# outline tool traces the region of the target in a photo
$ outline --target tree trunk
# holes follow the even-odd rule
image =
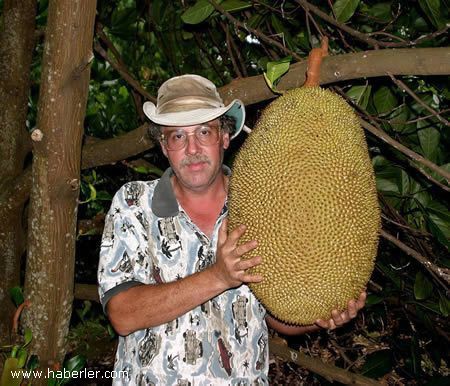
[[[81,148],[84,118],[88,92],[90,62],[93,58],[92,45],[96,0],[51,0],[49,5],[38,112],[37,129],[32,133],[33,145],[32,189],[30,197],[28,252],[25,282],[25,297],[31,301],[31,305],[24,313],[24,324],[33,331],[32,352],[38,355],[43,368],[62,361],[65,354],[65,340],[68,330],[72,307],[73,291],[77,202],[79,191]]]
[[[0,109],[0,191],[4,191],[23,171],[24,161],[28,151],[26,124],[27,104],[29,92],[29,76],[33,51],[36,9],[36,0],[4,0],[0,34],[0,99],[3,103]],[[0,313],[0,344],[10,343],[11,324],[14,306],[9,297],[8,290],[12,287],[20,285],[20,262],[23,249],[24,235],[22,220],[23,204],[14,206],[3,205],[0,211],[0,302],[2,311]]]

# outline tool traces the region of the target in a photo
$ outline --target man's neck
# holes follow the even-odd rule
[[[172,182],[177,200],[183,209],[202,232],[211,238],[212,236],[215,224],[221,212],[227,196],[228,181],[228,177],[221,172],[213,183],[206,189],[199,191],[193,191],[184,187],[173,177]]]
[[[223,203],[226,197],[228,188],[228,182],[229,178],[221,172],[214,180],[211,184],[203,188],[198,190],[187,187],[181,184],[175,175],[172,178],[172,184],[174,193],[176,197],[179,202],[187,202],[191,203],[202,202],[211,202],[219,200]]]

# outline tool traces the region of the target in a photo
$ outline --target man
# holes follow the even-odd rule
[[[120,336],[115,366],[116,371],[127,371],[127,377],[115,380],[115,384],[148,385],[268,385],[268,349],[267,324],[282,333],[297,334],[324,328],[334,328],[349,321],[365,303],[365,293],[356,301],[350,300],[348,310],[342,312],[334,311],[330,320],[317,320],[317,325],[302,327],[286,325],[269,316],[245,284],[263,281],[263,277],[247,273],[247,269],[260,264],[264,256],[241,261],[242,255],[258,247],[256,239],[239,245],[239,240],[246,230],[244,224],[227,234],[226,204],[229,169],[222,165],[224,150],[244,126],[245,109],[238,99],[225,107],[213,83],[196,75],[186,75],[169,79],[159,88],[157,106],[148,101],[144,106],[144,112],[155,125],[156,137],[171,166],[159,180],[125,184],[116,194],[106,219],[99,268],[100,298],[112,324]]]

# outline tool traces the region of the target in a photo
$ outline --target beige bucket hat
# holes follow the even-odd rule
[[[217,118],[224,114],[232,117],[236,119],[235,131],[231,133],[231,138],[236,137],[244,126],[245,120],[245,109],[244,105],[240,100],[236,99],[226,106],[224,104],[219,94],[215,85],[207,79],[198,75],[188,74],[171,78],[162,84],[158,91],[157,104],[148,101],[144,103],[143,110],[147,117],[154,123],[165,126],[188,126],[201,124]]]

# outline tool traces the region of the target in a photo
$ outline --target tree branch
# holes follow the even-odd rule
[[[197,32],[193,32],[193,35],[196,43],[199,48],[206,56],[209,62],[215,71],[217,75],[221,80],[223,83],[224,81],[223,75],[221,72],[218,67],[216,62],[215,61],[211,56],[207,49],[204,45]]]
[[[437,112],[433,109],[427,104],[419,98],[417,94],[410,89],[404,82],[400,80],[395,78],[394,75],[389,72],[387,73],[393,82],[403,91],[404,91],[408,94],[422,106],[427,110],[440,121],[446,125],[446,126],[450,126],[450,123],[444,118],[440,116],[438,112]]]
[[[233,17],[230,13],[225,10],[213,0],[208,1],[213,5],[216,10],[227,18],[232,23],[239,28],[251,33],[267,43],[274,46],[278,48],[283,52],[290,55],[298,61],[303,60],[298,54],[282,45],[282,44],[268,37],[264,34],[257,30],[250,27]]]
[[[98,140],[84,146],[82,150],[82,169],[86,169],[91,167],[114,163],[153,148],[155,144],[149,137],[147,133],[149,125],[150,124],[146,123],[136,129],[120,136],[104,140]]]
[[[450,183],[450,173],[427,159],[398,142],[391,137],[383,130],[377,126],[372,125],[364,119],[360,119],[360,122],[363,127],[377,137],[381,139],[393,147],[413,160],[418,162],[434,171],[442,176]],[[413,167],[433,183],[434,183],[445,191],[450,191],[450,188],[442,184],[431,176],[417,165],[412,162],[409,164]],[[337,87],[337,89],[342,97],[343,97],[361,114],[371,120],[373,120],[371,116],[368,115],[366,111],[361,108],[346,96],[343,90]]]
[[[440,48],[395,49],[375,50],[325,57],[322,64],[320,81],[322,85],[348,80],[384,76],[389,72],[395,75],[450,75],[450,47],[438,47]],[[226,103],[236,98],[240,99],[247,105],[274,98],[275,96],[267,86],[262,75],[258,75],[233,81],[219,90]],[[277,89],[287,90],[301,86],[305,82],[306,60],[292,64],[288,73],[282,77]]]
[[[85,284],[75,283],[74,290],[74,297],[75,299],[84,300],[89,300],[97,302],[100,302],[98,293],[98,289],[97,285],[89,284]]]
[[[446,169],[441,168],[432,162],[398,142],[388,135],[387,133],[380,129],[361,119],[360,118],[361,125],[367,130],[393,147],[407,156],[413,160],[418,162],[434,171],[445,178],[449,184],[450,182],[450,173],[445,170]]]
[[[140,94],[146,98],[146,99],[155,103],[157,99],[150,94],[144,89],[142,87],[139,83],[128,71],[124,66],[119,63],[121,62],[116,62],[111,59],[107,53],[99,43],[95,43],[94,46],[95,51],[102,57],[121,75],[124,80]]]
[[[322,11],[317,7],[304,0],[295,0],[298,4],[302,6],[305,10],[313,13],[328,23],[333,25],[339,29],[375,48],[376,50],[380,47],[393,48],[399,47],[414,46],[426,40],[443,34],[447,31],[449,27],[447,26],[442,29],[431,34],[426,36],[424,36],[412,41],[396,42],[389,42],[381,41],[371,38],[369,34],[365,34],[351,28],[346,25],[339,22],[335,19]]]
[[[276,338],[270,338],[269,344],[270,352],[288,362],[293,362],[313,372],[322,376],[330,382],[335,381],[345,384],[368,386],[381,386],[382,384],[374,380],[329,364],[322,362],[322,360],[311,357],[299,351],[290,348],[284,340],[278,337]]]
[[[237,64],[236,60],[233,53],[233,49],[232,38],[228,27],[224,23],[220,23],[221,26],[226,36],[226,45],[228,52],[228,54],[231,60],[233,68],[237,77],[241,78],[243,77],[239,67]],[[236,48],[235,51],[237,52]],[[244,65],[243,68],[245,68]]]
[[[322,64],[320,84],[327,84],[345,80],[383,76],[388,72],[398,75],[450,75],[450,48],[446,47],[436,48],[407,49],[367,51],[356,53],[325,57]],[[116,162],[135,155],[154,147],[155,145],[146,135],[147,123],[121,136],[84,145],[82,153],[82,169]],[[247,106],[276,97],[267,86],[262,75],[234,80],[218,90],[226,104],[235,99],[241,99]],[[363,127],[404,153],[414,160],[423,164],[449,180],[450,174],[436,165],[402,145],[377,128],[363,121]],[[280,82],[278,88],[282,90],[286,90],[301,86],[305,79],[306,61],[292,65],[290,70]],[[27,193],[23,196],[26,201],[31,184],[31,175],[26,173],[0,195],[0,211],[4,205],[4,200],[15,195],[17,189]],[[16,188],[17,184],[23,188]]]
[[[425,267],[429,271],[435,274],[444,281],[448,286],[450,283],[450,270],[446,268],[441,268],[402,242],[395,237],[390,234],[382,229],[380,233],[381,236],[395,245],[402,250],[407,254],[412,257]],[[448,288],[447,290],[447,296],[448,294]]]
[[[382,45],[383,42],[379,42],[376,40],[365,34],[351,28],[339,22],[335,19],[319,9],[319,8],[313,5],[306,1],[302,0],[294,0],[305,9],[304,10],[315,14],[328,23],[333,25],[342,30],[346,32],[352,36],[376,48]]]
[[[147,133],[148,124],[143,124],[138,128],[120,136],[104,140],[96,140],[83,146],[82,151],[82,163],[81,168],[86,169],[97,166],[111,164],[138,154],[152,148],[156,145],[149,137]],[[22,174],[9,184],[0,194],[0,213],[6,213],[10,210],[22,205],[28,200],[32,184],[31,165]]]

